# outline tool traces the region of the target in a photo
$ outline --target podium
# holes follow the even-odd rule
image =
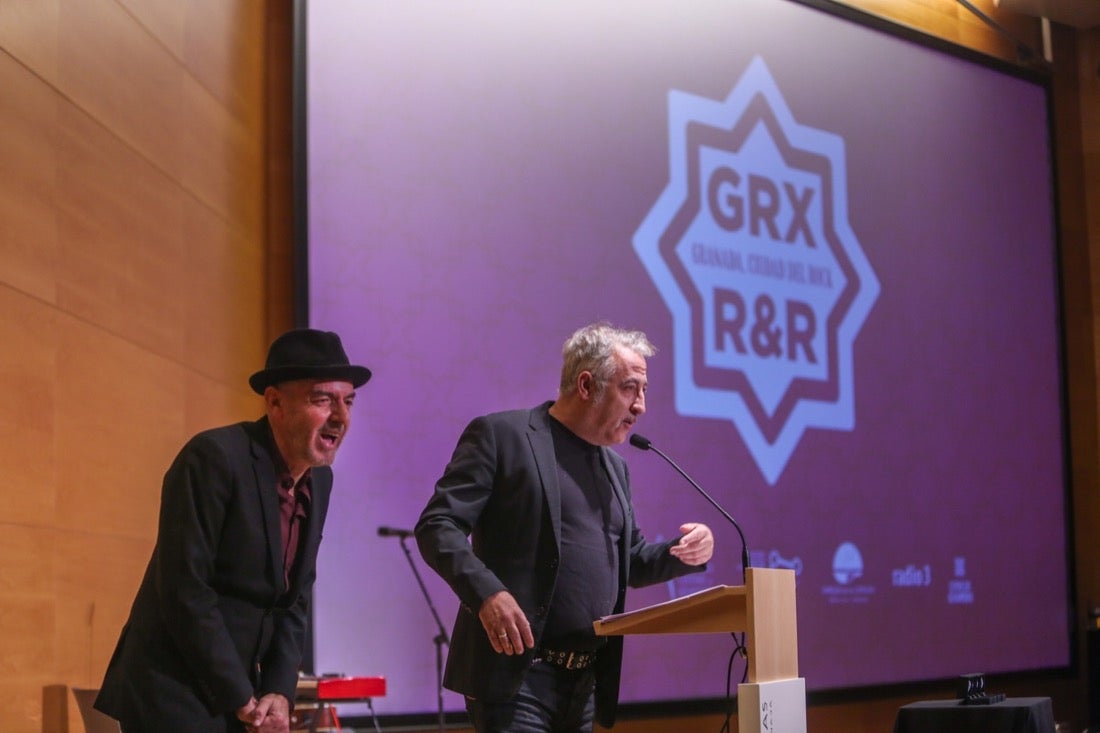
[[[746,632],[747,682],[738,686],[738,728],[740,733],[806,733],[805,680],[798,677],[796,608],[794,570],[785,569],[747,568],[745,586],[716,586],[676,599],[637,610],[602,618],[594,622],[595,634],[602,636],[644,634],[713,633]]]

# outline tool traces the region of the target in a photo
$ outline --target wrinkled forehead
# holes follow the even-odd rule
[[[626,347],[618,347],[615,351],[614,358],[616,365],[615,371],[617,378],[621,379],[632,378],[638,378],[644,381],[647,373],[647,364],[646,357]]]

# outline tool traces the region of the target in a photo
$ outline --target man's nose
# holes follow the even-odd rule
[[[347,423],[350,417],[350,407],[342,402],[335,402],[329,416],[329,421],[342,424]]]

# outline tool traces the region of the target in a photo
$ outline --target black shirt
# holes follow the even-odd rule
[[[602,462],[600,449],[578,437],[556,420],[551,421],[561,499],[561,550],[557,581],[543,636],[543,645],[558,650],[582,651],[596,648],[601,641],[594,634],[591,622],[612,612],[618,594],[619,552],[624,526],[624,516],[620,502],[616,499],[608,473]]]

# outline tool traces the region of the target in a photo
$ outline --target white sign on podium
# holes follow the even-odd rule
[[[747,683],[738,685],[738,733],[806,733],[806,702],[804,677],[758,683]]]

